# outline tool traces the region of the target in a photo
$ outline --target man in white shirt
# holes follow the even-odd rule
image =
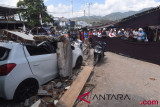
[[[93,36],[97,36],[97,33],[95,29],[93,32]]]
[[[135,29],[134,28],[133,33],[134,37],[132,38],[137,39],[138,33],[139,32]]]
[[[113,29],[111,29],[109,35],[110,38],[115,37],[115,35],[113,31]]]

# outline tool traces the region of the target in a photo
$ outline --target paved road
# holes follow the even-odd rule
[[[140,102],[142,102],[145,100],[159,100],[159,106],[160,104],[160,66],[146,62],[140,61],[135,59],[129,58],[112,53],[108,52],[107,51],[105,58],[102,62],[96,66],[94,75],[91,81],[91,83],[97,84],[96,88],[93,91],[91,95],[90,93],[90,98],[91,104],[89,105],[85,102],[80,103],[78,107],[129,107],[156,107],[158,106],[149,105],[151,106],[145,105],[140,105]],[[104,101],[102,98],[99,100],[96,98],[92,99],[95,95],[96,94],[99,98],[99,95],[103,95],[104,98],[104,94],[111,94],[111,96],[107,95]],[[123,94],[123,99],[122,101],[119,97],[117,101],[113,95],[117,96],[117,94]],[[108,100],[108,96],[110,97]]]

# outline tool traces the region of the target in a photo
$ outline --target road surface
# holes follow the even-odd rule
[[[160,66],[150,63],[130,58],[122,56],[110,52],[106,52],[104,60],[99,63],[95,68],[95,72],[90,82],[90,83],[98,85],[94,88],[94,89],[90,95],[90,97],[88,100],[92,103],[90,104],[89,104],[85,102],[81,102],[77,107],[129,107],[158,107],[157,104],[160,105],[160,71]],[[118,94],[123,95],[123,97],[121,100],[118,95],[118,100],[117,97]],[[99,99],[99,95],[103,95],[103,98]],[[159,101],[159,102],[157,102],[153,101],[155,100]],[[104,95],[106,95],[104,100]],[[107,94],[111,94],[110,96]],[[151,105],[149,105],[150,103],[151,101]],[[96,95],[97,97],[94,96]],[[107,97],[109,96],[110,98]]]

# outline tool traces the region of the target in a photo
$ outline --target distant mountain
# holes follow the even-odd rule
[[[123,12],[125,13],[120,12],[112,13],[103,17],[103,19],[107,19],[113,21],[117,20],[128,17],[129,16],[131,16],[135,14],[143,12],[152,8],[146,8],[144,9],[143,9],[139,11],[133,11]]]
[[[85,16],[81,16],[83,17],[78,17],[72,18],[72,20],[81,21],[85,21],[89,23],[92,22],[100,22],[98,21],[102,19],[102,17],[100,16],[89,16],[91,17]]]
[[[121,13],[123,12],[118,12],[112,13],[102,17],[103,16],[93,16],[87,17],[89,16],[78,17],[72,18],[72,20],[79,21],[83,21],[94,24],[99,23],[105,23],[117,20],[119,20],[126,17],[139,13],[140,13],[147,10],[152,9],[150,8],[147,8],[143,9],[139,11],[131,11],[125,12]]]

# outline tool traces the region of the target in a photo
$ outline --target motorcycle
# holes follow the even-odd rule
[[[94,63],[94,67],[97,63],[98,62],[104,58],[104,54],[106,45],[106,43],[101,41],[98,41],[96,46],[94,48],[94,61],[93,65]]]

